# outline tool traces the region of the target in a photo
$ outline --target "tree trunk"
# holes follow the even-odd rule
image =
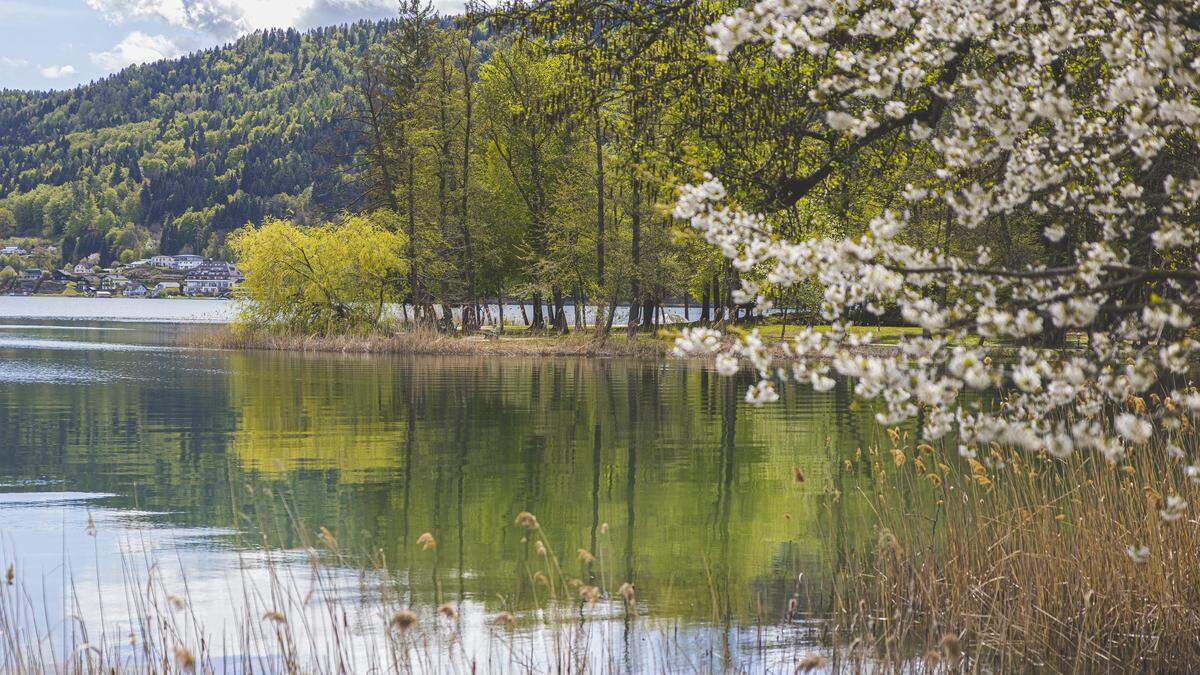
[[[546,324],[543,313],[542,296],[541,291],[535,291],[532,296],[532,312],[533,316],[532,321],[527,324],[531,330],[541,330],[545,328]]]
[[[711,279],[713,314],[713,323],[719,323],[725,320],[725,305],[721,296],[720,273],[715,271]]]
[[[501,284],[498,288],[498,318],[499,322],[498,327],[498,333],[502,336],[505,328],[504,322],[505,320],[504,305],[505,307],[503,287]]]
[[[552,297],[553,307],[552,328],[564,334],[569,332],[565,316],[564,299],[561,289],[556,285],[552,289]]]
[[[641,254],[640,250],[641,228],[641,195],[640,182],[637,177],[635,168],[632,172],[632,184],[631,239],[631,295],[627,325],[628,330],[632,333],[636,332],[640,323],[640,304],[642,300],[642,294],[640,286],[640,272]]]
[[[605,225],[604,202],[604,187],[603,136],[601,112],[598,104],[595,110],[594,140],[595,144],[597,206],[596,216],[597,228],[597,277],[598,291],[602,292],[605,286]]]
[[[574,315],[574,323],[576,331],[581,331],[585,329],[586,325],[586,319],[583,307],[586,305],[581,282],[576,282],[572,300]]]
[[[450,168],[452,163],[450,133],[448,116],[449,76],[446,59],[444,55],[438,59],[440,77],[438,103],[438,134],[440,138],[437,167],[438,226],[441,237],[441,255],[448,259],[450,251],[446,250],[449,240],[449,212],[451,207],[452,179]],[[455,329],[450,300],[450,284],[444,273],[438,281],[438,292],[443,310],[441,325],[443,331],[453,333]]]
[[[418,267],[416,257],[416,250],[415,183],[415,163],[412,148],[407,148],[406,177],[406,206],[408,225],[408,255],[410,268],[409,277],[410,292],[414,308],[414,319],[417,315],[416,308],[425,301],[419,287]]]
[[[469,220],[470,165],[473,110],[471,68],[473,46],[468,41],[465,45],[465,53],[461,54],[464,100],[464,116],[463,149],[461,176],[460,225],[463,242],[463,261],[468,303],[473,308],[470,318],[464,311],[463,322],[464,333],[474,331],[480,323],[477,314],[478,299],[476,295],[473,244]]]
[[[789,306],[786,299],[786,292],[781,290],[780,293],[780,302],[783,306],[783,310],[781,334],[781,339],[785,338],[788,325],[788,318]]]
[[[598,313],[597,318],[597,328],[596,343],[601,346],[605,343],[608,337],[611,332],[615,316],[615,311],[618,300],[619,292],[619,285],[614,282],[612,294],[605,304],[606,307],[603,319]],[[603,328],[601,328],[601,320],[603,320]]]
[[[725,261],[724,265],[724,281],[722,284],[722,301],[725,305],[727,318],[732,323],[736,323],[738,319],[738,308],[733,302],[732,290],[737,283],[736,274],[729,261]]]

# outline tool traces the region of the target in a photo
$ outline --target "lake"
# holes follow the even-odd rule
[[[194,323],[228,323],[237,316],[237,303],[231,300],[206,298],[103,298],[48,296],[0,296],[0,318],[70,319],[74,320]],[[665,306],[664,310],[668,322],[682,320],[685,314],[692,320],[699,320],[701,313],[700,307]],[[506,325],[519,325],[523,322],[520,304],[506,304],[504,308]],[[619,306],[613,320],[616,325],[626,324],[629,307]],[[500,309],[496,303],[484,305],[489,313],[484,318],[497,323]],[[595,307],[587,307],[583,313],[586,321],[593,325],[595,319]],[[567,306],[564,311],[569,325],[574,325],[575,311],[573,306]],[[532,308],[528,303],[525,307],[526,317],[532,317]],[[401,316],[400,306],[394,306],[393,311],[397,317]]]
[[[0,322],[0,568],[13,564],[29,596],[0,629],[48,634],[60,658],[82,639],[65,626],[85,625],[91,642],[119,643],[134,632],[146,608],[130,600],[131,590],[153,584],[185,610],[187,630],[212,640],[263,614],[246,606],[248,596],[271,599],[274,575],[308,580],[311,545],[326,566],[318,600],[292,610],[318,614],[330,603],[347,602],[355,608],[342,639],[361,654],[377,648],[388,611],[363,591],[366,584],[392,588],[393,600],[431,622],[440,604],[451,603],[462,625],[462,648],[485,664],[493,653],[525,648],[536,665],[552,637],[530,576],[540,565],[528,531],[513,521],[519,512],[535,513],[565,575],[614,590],[624,580],[636,586],[636,612],[609,596],[589,613],[588,630],[599,632],[582,649],[620,650],[621,669],[651,671],[682,665],[658,643],[674,639],[696,669],[786,670],[816,643],[841,547],[875,541],[866,501],[857,494],[866,477],[842,469],[842,457],[876,438],[871,411],[854,406],[844,383],[827,393],[787,389],[782,404],[754,410],[742,401],[745,383],[718,377],[696,363],[610,360],[346,356],[178,349],[179,331],[206,329],[170,323],[2,318]],[[227,645],[231,664],[250,651],[269,655],[274,645]],[[506,610],[519,619],[514,631],[500,631],[491,621]],[[438,543],[428,551],[416,542],[428,531]],[[312,650],[345,648],[310,639]],[[580,559],[579,548],[599,556],[598,563]]]

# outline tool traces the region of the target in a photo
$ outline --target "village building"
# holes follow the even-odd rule
[[[234,266],[228,263],[217,261],[206,261],[186,276],[182,292],[187,295],[219,296],[229,293],[235,285],[241,281],[242,276],[240,271]]]
[[[190,270],[195,269],[205,262],[203,257],[198,255],[184,254],[174,256],[172,266],[174,269],[185,270]]]
[[[100,289],[107,291],[118,291],[129,285],[130,281],[127,277],[117,274],[112,274],[102,278],[100,285]]]
[[[180,292],[180,284],[177,282],[160,282],[155,287],[152,294],[155,297],[164,297],[170,295],[178,295]]]

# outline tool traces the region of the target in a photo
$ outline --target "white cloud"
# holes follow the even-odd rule
[[[39,71],[43,77],[51,79],[57,79],[74,75],[78,72],[73,65],[63,65],[61,66],[49,66],[41,68]]]
[[[117,24],[129,20],[159,20],[176,27],[201,31],[217,37],[235,37],[261,28],[298,26],[305,23],[304,18],[314,11],[334,9],[343,14],[376,14],[382,10],[395,11],[395,0],[86,0],[87,5],[103,14],[107,20]]]
[[[28,65],[28,61],[22,58],[0,57],[0,68],[19,68]]]
[[[90,60],[109,72],[117,71],[127,66],[155,61],[178,55],[182,50],[168,37],[161,35],[148,35],[140,31],[133,31],[110,50],[90,53]]]

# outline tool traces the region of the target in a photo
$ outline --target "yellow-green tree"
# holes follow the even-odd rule
[[[340,222],[311,227],[298,226],[283,220],[269,220],[260,227],[243,229],[233,235],[230,244],[246,277],[242,292],[247,300],[242,311],[242,319],[252,325],[294,332],[318,333],[371,331],[378,328],[385,317],[388,303],[399,298],[400,282],[408,268],[403,254],[407,238],[398,230],[395,213],[386,209],[350,217]]]

